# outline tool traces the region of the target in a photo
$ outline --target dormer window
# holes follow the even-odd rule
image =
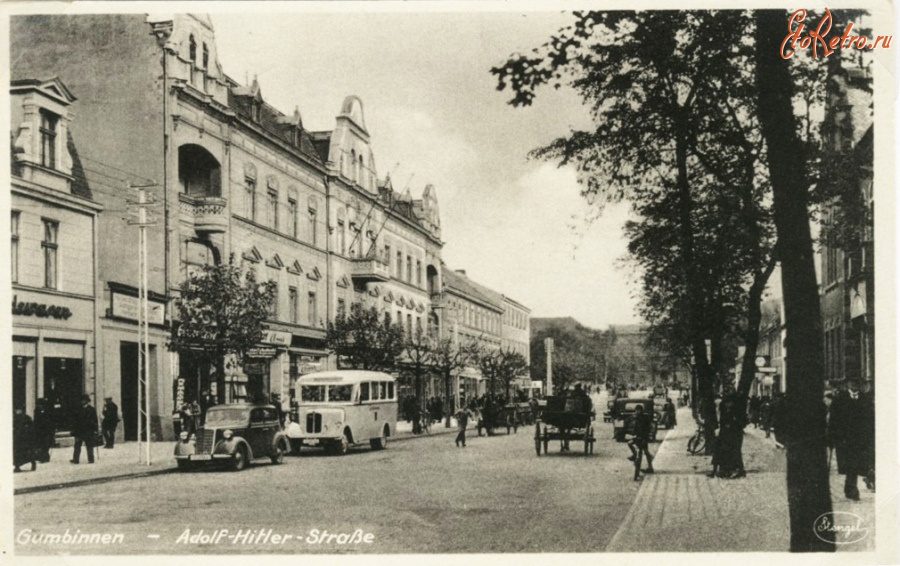
[[[256,123],[260,123],[261,106],[261,102],[254,100],[251,104],[251,120]]]
[[[40,112],[41,119],[40,134],[41,141],[40,150],[40,155],[41,165],[48,168],[56,169],[57,165],[56,154],[56,147],[58,120],[58,116],[42,109]]]
[[[189,58],[192,63],[196,64],[197,58],[197,43],[193,34],[189,35]]]
[[[301,130],[298,126],[291,129],[291,141],[294,146],[300,147],[301,143]]]
[[[203,42],[202,47],[202,65],[203,69],[208,69],[209,59],[209,50],[207,44]]]

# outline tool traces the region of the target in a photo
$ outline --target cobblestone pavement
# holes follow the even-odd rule
[[[785,452],[774,444],[774,439],[766,439],[763,431],[747,427],[743,447],[747,477],[735,480],[709,478],[705,475],[711,468],[709,456],[691,456],[686,450],[687,441],[694,431],[689,409],[682,409],[677,416],[682,426],[670,432],[657,454],[654,463],[656,474],[646,476],[633,505],[626,518],[606,549],[613,552],[650,551],[788,551],[790,538],[785,473]],[[840,551],[870,551],[874,549],[875,533],[875,494],[864,487],[861,480],[861,501],[855,502],[843,498],[843,477],[832,470],[831,488],[834,510],[850,512],[860,515],[869,535],[859,543],[839,546]]]

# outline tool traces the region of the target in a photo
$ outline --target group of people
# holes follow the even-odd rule
[[[34,418],[28,416],[22,408],[15,408],[13,418],[13,434],[14,472],[21,472],[24,465],[30,464],[32,472],[37,469],[37,463],[48,463],[50,459],[50,449],[56,445],[55,436],[58,428],[46,399],[37,399],[35,407]],[[70,431],[74,440],[74,450],[70,462],[79,465],[82,449],[86,449],[88,463],[94,463],[94,448],[102,445],[107,449],[114,449],[115,431],[120,420],[118,408],[111,397],[107,397],[99,420],[95,409],[91,404],[90,396],[82,395],[80,407],[72,413],[70,420]]]

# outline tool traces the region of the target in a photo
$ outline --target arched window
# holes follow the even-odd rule
[[[197,43],[193,34],[189,35],[189,58],[191,62],[196,64],[197,52]]]
[[[179,147],[178,152],[178,166],[179,180],[182,187],[182,192],[192,196],[205,197],[217,197],[221,195],[221,173],[219,163],[214,156],[201,146],[193,144],[187,144]]]
[[[350,161],[350,169],[348,173],[349,178],[354,181],[356,180],[355,173],[356,175],[356,155],[355,150],[351,150]]]

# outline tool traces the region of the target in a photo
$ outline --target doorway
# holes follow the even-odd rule
[[[83,374],[84,367],[83,360],[77,358],[43,357],[44,392],[50,406],[56,408],[54,417],[56,421],[57,430],[66,431],[71,431],[73,423],[78,411],[81,407],[81,398],[84,393]]]

